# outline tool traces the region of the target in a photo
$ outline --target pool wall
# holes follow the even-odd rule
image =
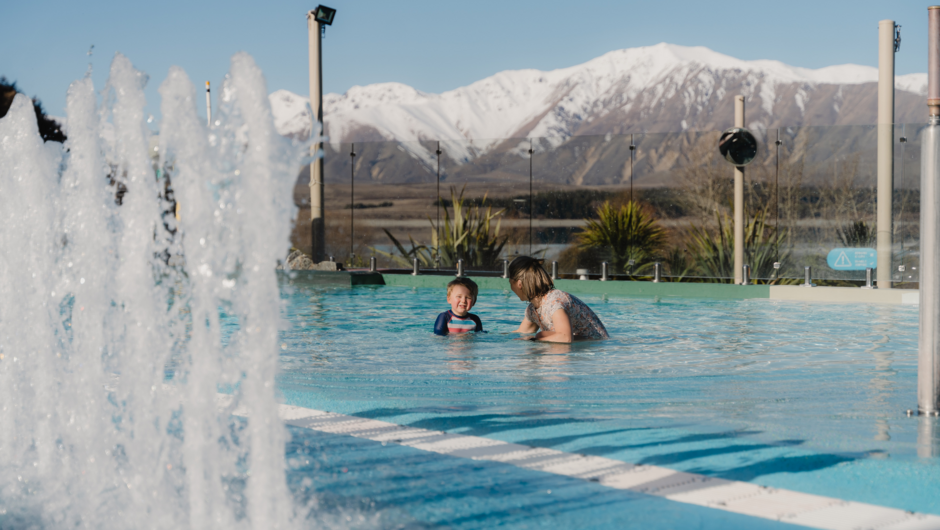
[[[710,283],[611,281],[558,279],[554,282],[559,289],[576,295],[580,294],[635,297],[667,297],[700,298],[734,300],[761,299],[848,303],[918,304],[919,299],[918,290],[900,289],[866,289],[847,287],[816,287],[753,285],[739,285]],[[453,277],[449,275],[382,274],[385,285],[399,287],[443,289]],[[497,277],[477,277],[469,275],[483,289],[508,290],[507,280]]]

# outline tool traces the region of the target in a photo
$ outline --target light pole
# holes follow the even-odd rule
[[[533,194],[533,161],[534,149],[532,140],[530,138],[530,146],[528,150],[529,158],[529,250],[528,254],[532,256],[533,234],[533,217],[534,213]]]
[[[733,275],[735,284],[743,283],[743,271],[745,250],[744,231],[745,220],[744,209],[744,166],[752,162],[757,153],[757,142],[753,134],[742,126],[737,126],[723,132],[719,140],[719,149],[721,156],[733,165],[735,177],[734,185],[734,268]],[[735,96],[735,124],[744,124],[744,104],[743,97]]]
[[[441,207],[440,181],[441,175],[441,157],[442,151],[439,140],[437,143],[437,148],[435,152],[437,156],[437,214],[436,237],[436,243],[435,247],[436,261],[439,269],[440,267],[441,257],[440,253],[441,235],[441,217],[440,213]]]
[[[321,5],[307,14],[309,51],[310,106],[315,115],[314,125],[323,123],[322,86],[322,52],[321,39],[327,25],[331,25],[336,13],[335,9]],[[323,175],[324,171],[324,162],[321,154],[322,144],[317,140],[312,144],[311,149],[314,159],[310,166],[311,241],[311,258],[316,263],[323,261],[325,253],[325,225],[323,201],[324,195]],[[313,125],[310,132],[322,137],[323,130],[318,132]]]
[[[355,256],[354,251],[354,212],[355,208],[354,195],[354,185],[355,159],[356,153],[354,148],[354,144],[351,144],[350,159],[351,172],[350,203],[350,267]]]

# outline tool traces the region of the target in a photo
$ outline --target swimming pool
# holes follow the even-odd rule
[[[296,280],[282,285],[285,319],[291,325],[282,332],[280,390],[286,404],[409,427],[542,448],[918,512],[940,514],[939,438],[933,421],[905,415],[915,404],[918,308],[910,306],[824,304],[762,300],[735,301],[581,297],[601,316],[613,339],[565,346],[511,340],[525,305],[509,292],[483,290],[475,309],[489,333],[470,337],[437,337],[430,334],[435,316],[447,307],[440,290],[373,286],[326,288]],[[319,502],[321,517],[332,514],[348,526],[482,528],[499,524],[511,527],[676,527],[753,528],[780,524],[772,521],[609,488],[602,484],[506,464],[452,457],[396,444],[292,427],[288,453],[289,477],[298,496]]]

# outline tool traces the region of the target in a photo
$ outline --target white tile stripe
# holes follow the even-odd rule
[[[486,438],[413,428],[381,421],[280,404],[279,416],[289,425],[324,432],[401,445],[449,456],[505,463],[522,468],[591,481],[609,487],[662,497],[670,500],[757,517],[828,530],[876,529],[881,530],[917,530],[940,529],[940,517],[884,507],[682,472],[656,466],[638,465],[601,457],[573,454],[545,448],[535,448]],[[220,408],[236,416],[247,417],[247,410],[242,407],[234,407],[231,395],[219,394],[217,399]]]

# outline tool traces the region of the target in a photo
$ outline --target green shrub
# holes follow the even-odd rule
[[[467,268],[492,269],[497,267],[502,250],[508,239],[507,235],[500,236],[500,216],[504,213],[503,208],[494,212],[491,206],[484,208],[486,197],[477,205],[467,204],[463,197],[466,186],[458,194],[455,188],[451,188],[451,209],[443,208],[444,218],[440,226],[429,218],[432,230],[432,242],[430,246],[420,245],[409,235],[411,249],[407,250],[388,230],[383,229],[398,251],[399,255],[385,252],[372,248],[374,252],[385,256],[406,267],[410,267],[414,258],[418,259],[422,267],[428,268],[436,266],[439,257],[441,267],[453,267],[461,258]]]
[[[717,230],[713,232],[701,227],[693,226],[688,245],[696,275],[706,276],[711,281],[734,277],[734,229],[733,222],[727,214],[722,215],[716,211]],[[778,232],[766,223],[767,211],[762,209],[746,222],[744,231],[745,241],[745,264],[750,265],[752,278],[775,278],[774,261],[780,261],[782,271],[790,258],[790,252],[786,247],[787,231]]]
[[[579,236],[579,249],[608,254],[613,273],[627,272],[628,265],[632,260],[634,264],[630,269],[629,273],[637,273],[650,266],[660,257],[659,253],[664,249],[666,241],[666,232],[646,210],[634,201],[630,201],[619,208],[613,208],[608,200],[596,210],[597,219],[586,219],[587,227]]]

